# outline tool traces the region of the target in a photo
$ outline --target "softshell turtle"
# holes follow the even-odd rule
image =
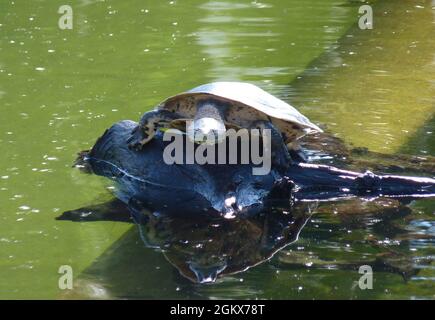
[[[282,139],[295,157],[304,157],[295,141],[307,133],[314,132],[321,132],[322,130],[292,106],[252,84],[239,82],[215,82],[196,87],[186,92],[170,97],[159,104],[153,111],[147,112],[143,115],[138,126],[133,131],[127,142],[131,148],[140,149],[154,137],[156,130],[165,127],[180,127],[180,122],[192,120],[187,127],[187,134],[191,140],[200,143],[215,143],[223,140],[227,128],[242,129],[270,129],[272,133],[272,144],[278,145],[280,141],[275,141]]]

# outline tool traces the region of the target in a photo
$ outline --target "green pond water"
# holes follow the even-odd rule
[[[81,174],[70,167],[77,152],[89,148],[108,126],[121,119],[136,119],[166,97],[203,83],[219,80],[249,81],[291,103],[312,120],[349,144],[378,152],[415,154],[421,156],[434,155],[435,73],[435,2],[422,0],[382,1],[373,2],[374,30],[360,30],[357,26],[359,1],[344,0],[184,1],[71,1],[74,22],[72,30],[59,30],[57,10],[65,1],[1,0],[0,7],[0,299],[49,298],[231,298],[328,299],[332,298],[435,299],[434,239],[435,235],[434,200],[422,200],[385,212],[380,207],[362,215],[361,206],[370,207],[370,203],[357,204],[354,211],[349,203],[320,206],[302,230],[298,240],[277,253],[272,259],[245,272],[223,278],[211,285],[194,284],[182,277],[161,252],[143,246],[136,226],[120,222],[94,222],[76,223],[54,219],[64,211],[111,200],[110,185],[105,179]],[[393,255],[388,266],[375,271],[373,290],[361,290],[356,284],[360,276],[354,267],[365,263],[386,265],[382,258]],[[74,270],[75,290],[60,290],[58,268],[69,264]],[[404,276],[403,266],[413,271]]]

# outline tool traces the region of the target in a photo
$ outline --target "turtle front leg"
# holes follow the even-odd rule
[[[286,171],[289,166],[292,162],[288,149],[284,141],[281,133],[273,124],[268,121],[259,120],[252,123],[251,129],[259,129],[261,137],[265,137],[263,130],[270,130],[271,134],[271,142],[263,141],[263,145],[266,144],[265,146],[271,148],[271,162],[274,167],[281,171]]]
[[[174,113],[167,110],[153,110],[145,113],[142,117],[137,127],[135,127],[131,133],[131,136],[127,140],[129,148],[139,151],[155,136],[157,130],[161,128],[169,128],[171,121],[172,121],[180,117]]]

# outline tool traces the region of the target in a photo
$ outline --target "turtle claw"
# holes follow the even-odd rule
[[[137,151],[141,151],[146,143],[150,140],[148,138],[146,135],[140,127],[136,127],[131,133],[131,135],[126,141],[127,144],[129,149]]]
[[[134,143],[130,143],[128,146],[130,150],[133,150],[138,152],[142,150],[143,146],[144,145],[139,142],[132,142]]]

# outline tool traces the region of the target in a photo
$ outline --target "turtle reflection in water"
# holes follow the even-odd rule
[[[143,116],[140,124],[130,121],[122,121],[109,128],[91,150],[81,153],[76,164],[85,171],[110,178],[116,183],[116,197],[127,205],[133,219],[140,225],[144,241],[165,250],[165,255],[185,276],[200,282],[214,281],[218,274],[233,273],[244,270],[267,259],[282,247],[296,239],[308,216],[299,214],[303,202],[334,201],[341,198],[371,198],[383,197],[400,198],[402,202],[422,197],[435,196],[435,179],[389,175],[376,175],[370,172],[361,173],[334,168],[331,164],[359,170],[370,168],[398,173],[411,168],[411,173],[433,176],[435,162],[431,157],[421,158],[409,156],[392,157],[361,150],[349,150],[339,140],[320,132],[316,126],[290,106],[287,116],[283,116],[283,108],[289,105],[269,95],[239,98],[240,93],[228,92],[216,94],[213,84],[192,92],[202,97],[208,89],[215,100],[206,99],[206,108],[199,102],[204,100],[179,100],[180,95],[166,101],[159,109]],[[172,125],[174,120],[180,120],[179,115],[167,117],[167,106],[176,106],[178,111],[192,106],[189,102],[193,102],[196,112],[184,115],[193,119],[193,131],[213,131],[209,124],[248,127],[259,124],[255,119],[247,118],[245,111],[252,107],[257,111],[249,114],[262,118],[261,128],[272,128],[272,169],[267,175],[252,175],[253,164],[204,165],[192,164],[167,165],[163,160],[163,151],[168,144],[159,128]],[[93,209],[86,209],[87,219],[97,219],[101,216],[122,220],[109,212]],[[61,218],[80,219],[82,211],[72,211],[64,214]],[[241,109],[222,106],[222,98],[227,98],[223,103],[234,102],[245,104]],[[197,143],[196,134],[192,136],[187,132],[182,139],[192,139]],[[276,111],[267,102],[280,101]],[[306,130],[318,131],[316,135],[303,136]],[[214,229],[210,219],[219,219],[218,228]],[[226,114],[219,111],[228,109],[233,111]],[[207,117],[216,120],[204,122]],[[234,219],[226,221],[221,217]],[[393,201],[395,206],[401,201]]]

